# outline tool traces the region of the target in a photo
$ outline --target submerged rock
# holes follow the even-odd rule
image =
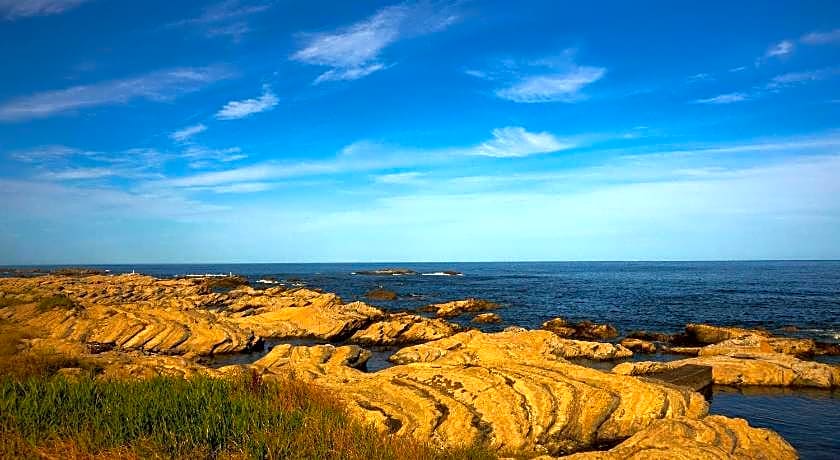
[[[502,320],[498,314],[494,313],[484,313],[476,315],[472,318],[472,322],[479,323],[500,323]]]
[[[395,292],[382,288],[379,288],[366,292],[365,297],[371,300],[380,300],[391,301],[396,300],[398,296]]]
[[[563,338],[571,338],[585,340],[607,340],[618,336],[618,331],[614,326],[607,324],[599,324],[588,321],[582,321],[578,323],[571,323],[562,318],[556,318],[542,323],[542,329],[550,331]]]

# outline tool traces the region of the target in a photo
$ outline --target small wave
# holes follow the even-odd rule
[[[280,282],[275,280],[265,279],[261,279],[257,280],[257,283],[266,284],[280,284]]]
[[[429,273],[421,273],[422,276],[463,276],[463,274],[461,273],[457,273],[437,272],[433,272]]]

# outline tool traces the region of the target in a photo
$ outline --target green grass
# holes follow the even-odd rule
[[[63,309],[68,310],[73,309],[77,309],[80,307],[70,298],[63,294],[57,294],[41,299],[38,304],[38,311],[45,312],[54,309]]]
[[[66,457],[71,451],[77,456],[103,455],[120,457],[195,458],[277,458],[417,459],[493,458],[492,452],[479,447],[449,450],[437,450],[407,438],[390,437],[351,419],[332,396],[317,388],[296,380],[265,383],[254,377],[231,379],[196,378],[188,380],[162,377],[143,381],[106,381],[83,378],[73,381],[58,377],[38,377],[19,379],[7,377],[0,380],[0,458],[18,456],[30,448],[30,454],[54,450],[58,445]]]

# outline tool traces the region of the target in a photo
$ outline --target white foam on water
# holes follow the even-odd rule
[[[452,273],[438,272],[433,272],[429,273],[421,273],[422,276],[463,276],[463,274],[462,273],[458,273],[454,274]]]

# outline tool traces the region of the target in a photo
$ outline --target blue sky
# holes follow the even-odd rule
[[[748,2],[459,2],[285,2],[268,0],[205,2],[86,0],[0,0],[0,263],[243,262],[569,260],[839,259],[840,247],[840,3],[832,1]]]

